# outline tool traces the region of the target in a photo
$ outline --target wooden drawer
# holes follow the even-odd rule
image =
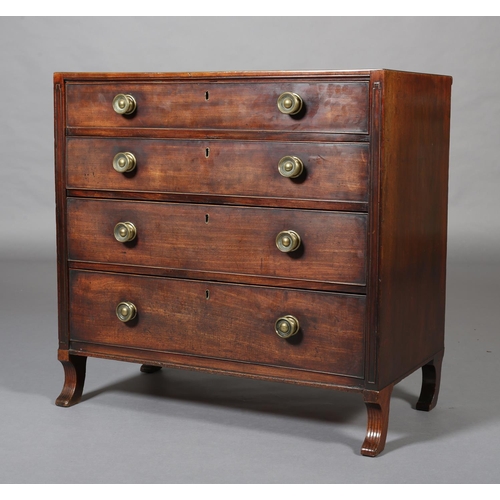
[[[66,90],[67,127],[132,127],[229,130],[233,129],[262,131],[348,133],[368,134],[368,111],[369,101],[368,82],[317,82],[276,81],[272,82],[237,83],[191,82],[176,83],[172,82],[144,83],[121,82],[99,83],[67,83]],[[303,110],[298,114],[293,116],[281,113],[277,107],[278,97],[285,92],[297,93],[304,101]],[[131,115],[120,115],[113,110],[112,101],[117,94],[128,94],[133,96],[137,104],[137,110]]]
[[[367,215],[361,214],[305,210],[295,210],[147,202],[121,201],[68,198],[68,237],[69,259],[73,260],[225,273],[365,285]],[[301,246],[293,252],[285,253],[276,247],[276,236],[283,230],[293,230],[301,237]],[[121,243],[114,238],[114,228],[118,222],[131,222],[137,230],[137,237],[131,242]]]
[[[154,192],[285,199],[318,200],[367,201],[369,145],[360,143],[323,144],[319,143],[254,142],[179,140],[165,140],[69,138],[67,142],[67,184],[68,188],[119,191]],[[284,156],[294,156],[300,159],[304,166],[303,173],[296,178],[283,177],[278,170],[278,164]],[[135,170],[122,174],[113,169],[113,157],[120,152],[133,153],[137,164]]]
[[[76,271],[70,271],[70,340],[207,357],[360,377],[363,377],[365,297],[324,292],[293,291],[279,288],[257,287],[206,282]],[[286,315],[293,315],[300,323],[299,333],[287,339],[280,338],[275,332],[275,320]],[[126,323],[121,322],[116,316],[116,306],[124,301],[133,303],[137,309],[137,317]]]

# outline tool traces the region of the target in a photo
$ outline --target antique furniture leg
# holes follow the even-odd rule
[[[141,372],[149,374],[154,373],[161,370],[162,366],[158,366],[143,364],[140,369]]]
[[[368,414],[367,431],[365,439],[361,449],[361,454],[365,456],[375,457],[384,450],[388,428],[390,399],[393,387],[392,384],[379,391],[366,391],[363,393],[364,401],[366,405]]]
[[[80,401],[83,389],[85,379],[86,365],[87,357],[71,355],[67,350],[58,350],[58,359],[62,364],[64,369],[65,379],[63,388],[55,403],[57,406],[68,407],[74,405]]]
[[[428,363],[422,367],[422,386],[420,396],[416,406],[416,410],[427,411],[432,410],[436,405],[438,398],[439,390],[440,386],[441,370],[444,351],[442,351],[437,355]]]

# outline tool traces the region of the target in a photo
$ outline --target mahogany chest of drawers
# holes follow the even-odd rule
[[[87,356],[141,363],[146,374],[164,367],[185,368],[362,393],[368,412],[367,434],[360,453],[373,457],[383,450],[386,438],[391,390],[395,383],[421,367],[424,374],[417,410],[430,410],[436,404],[444,342],[447,199],[451,77],[385,70],[351,71],[184,73],[55,73],[55,158],[58,264],[59,355],[66,377],[57,405],[70,406],[81,400]]]

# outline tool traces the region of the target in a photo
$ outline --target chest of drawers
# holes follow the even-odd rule
[[[415,408],[428,411],[436,405],[444,345],[444,323],[448,168],[451,77],[386,70],[348,71],[196,73],[55,73],[55,151],[59,321],[59,356],[66,378],[56,405],[71,406],[81,399],[88,356],[140,363],[142,372],[151,373],[163,367],[184,368],[361,393],[368,413],[367,433],[360,453],[373,457],[383,450],[387,433],[390,396],[395,383],[422,367],[422,390]]]

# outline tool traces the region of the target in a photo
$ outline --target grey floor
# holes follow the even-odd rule
[[[428,414],[413,409],[420,388],[420,374],[416,372],[395,387],[391,404],[390,428],[385,452],[375,459],[360,456],[359,449],[365,433],[366,415],[360,395],[167,369],[153,375],[140,374],[138,365],[89,358],[83,402],[66,410],[53,404],[62,387],[63,370],[56,358],[57,326],[55,262],[0,261],[0,483],[21,483],[498,483],[500,478],[500,420],[499,375],[500,335],[499,266],[452,264],[448,267],[447,334],[441,393],[437,408]]]

